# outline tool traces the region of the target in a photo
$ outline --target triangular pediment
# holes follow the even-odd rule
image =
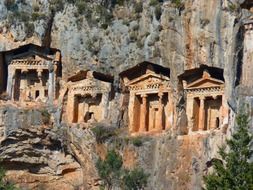
[[[96,87],[110,86],[111,84],[111,83],[103,81],[93,78],[88,78],[90,79],[84,79],[80,81],[74,82],[72,82],[72,85],[75,86],[98,86]]]
[[[148,84],[153,83],[160,83],[165,81],[169,81],[169,78],[165,76],[156,74],[154,73],[148,73],[144,75],[142,75],[142,76],[132,80],[127,83],[127,86],[136,85]]]
[[[221,86],[225,83],[221,80],[220,80],[213,78],[209,77],[211,78],[202,78],[187,85],[188,90],[190,88],[205,88],[214,87]]]

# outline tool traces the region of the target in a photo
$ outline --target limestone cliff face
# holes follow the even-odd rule
[[[142,166],[150,175],[150,179],[148,189],[201,189],[201,177],[206,171],[206,162],[216,154],[217,146],[223,142],[226,137],[223,133],[182,137],[177,136],[180,129],[186,126],[182,91],[178,83],[177,76],[188,69],[197,67],[202,64],[224,68],[225,89],[231,110],[231,119],[229,129],[233,126],[233,111],[235,111],[239,96],[235,90],[238,79],[238,70],[242,58],[240,53],[243,41],[241,28],[243,20],[250,16],[248,10],[240,8],[240,2],[224,0],[182,0],[178,3],[168,0],[160,3],[155,1],[127,1],[122,5],[118,4],[114,5],[107,1],[97,0],[81,5],[65,1],[33,0],[16,0],[14,4],[5,3],[10,1],[0,1],[0,51],[10,50],[22,44],[33,43],[40,45],[53,47],[61,50],[63,67],[63,79],[80,69],[89,68],[111,74],[115,76],[115,89],[117,89],[118,74],[125,69],[145,60],[160,64],[171,69],[171,80],[174,87],[174,98],[177,105],[178,124],[176,131],[169,131],[162,136],[152,137],[139,148],[126,144],[120,149],[127,167]],[[41,122],[36,123],[41,116],[39,110],[29,113],[25,111],[11,111],[2,105],[1,115],[3,119],[1,126],[7,131],[1,143],[0,153],[11,172],[10,177],[24,187],[37,188],[39,184],[45,185],[48,189],[56,189],[64,183],[63,188],[68,189],[80,187],[87,189],[96,189],[99,183],[94,164],[97,158],[97,154],[104,154],[106,147],[111,147],[110,142],[104,147],[97,147],[93,134],[88,130],[74,129],[69,131],[67,126],[59,125],[59,118],[56,110],[50,112],[53,118],[50,124]],[[63,140],[53,129],[59,127],[65,130],[66,134]],[[121,109],[124,105],[120,101],[116,101],[114,107]],[[26,164],[24,168],[17,166],[21,163]],[[28,171],[30,167],[34,167],[33,171]]]
[[[178,83],[177,76],[187,69],[197,67],[202,64],[224,68],[226,83],[226,93],[232,107],[236,107],[233,90],[237,79],[237,63],[242,41],[240,28],[243,20],[249,15],[246,10],[242,11],[239,3],[219,0],[211,1],[187,0],[176,3],[165,1],[161,3],[154,3],[148,1],[126,2],[122,5],[113,5],[106,1],[99,1],[88,2],[82,5],[64,2],[60,3],[56,1],[18,1],[12,6],[5,6],[4,1],[0,2],[1,17],[0,22],[0,50],[8,50],[31,41],[36,44],[54,47],[62,51],[64,77],[82,68],[90,68],[115,75],[117,82],[118,73],[144,60],[151,61],[169,67],[172,71],[171,79],[176,90]],[[179,97],[179,92],[175,92],[175,97]]]
[[[53,130],[50,120],[50,115],[47,110],[42,108],[38,109],[20,109],[15,106],[10,104],[4,105],[1,102],[0,114],[1,112],[1,123],[0,127],[2,132],[1,135],[0,156],[2,160],[1,163],[8,171],[7,175],[9,180],[19,184],[20,187],[26,189],[49,189],[75,189],[83,184],[82,174],[82,170],[80,165],[73,156],[67,144],[65,144],[63,136],[64,132],[63,130],[59,131],[55,127]]]

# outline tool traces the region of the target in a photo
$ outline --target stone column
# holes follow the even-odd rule
[[[83,118],[86,123],[86,119],[85,121],[86,117],[85,117],[87,113],[88,111],[89,113],[89,104],[86,102],[84,102],[84,113]]]
[[[22,74],[20,81],[20,99],[18,100],[23,101],[27,101],[28,98],[27,93],[27,86],[28,86],[27,82],[27,78],[23,76],[26,75],[27,75],[28,71],[27,69],[23,69],[25,70],[21,70],[21,76]]]
[[[67,120],[69,123],[73,123],[75,111],[74,107],[75,105],[75,101],[74,97],[75,98],[73,93],[69,92],[68,95],[67,105],[66,112],[67,116]]]
[[[7,89],[7,93],[12,100],[13,98],[13,88],[15,76],[15,70],[16,69],[12,68],[13,67],[9,65],[8,70],[8,74]]]
[[[129,125],[129,132],[131,133],[135,132],[134,129],[135,123],[134,119],[135,111],[134,113],[135,109],[135,93],[131,92],[130,91],[130,95],[128,107],[128,111]]]
[[[42,74],[43,70],[39,69],[37,69],[37,72],[40,83],[42,86]]]
[[[222,102],[221,113],[220,117],[221,119],[220,124],[221,126],[228,125],[229,119],[229,109],[227,105],[227,98],[226,100],[224,93],[222,96]]]
[[[142,97],[141,111],[141,114],[140,112],[141,116],[140,125],[140,130],[138,131],[143,132],[147,131],[146,128],[147,118],[148,120],[147,115],[147,96],[148,95],[144,94],[140,96]]]
[[[53,101],[55,97],[55,75],[53,62],[50,62],[48,63],[49,67],[49,72],[48,87],[48,92],[49,102],[52,103],[53,103]]]
[[[163,114],[164,106],[162,101],[163,95],[163,93],[158,93],[159,99],[159,104],[158,117],[158,121],[157,125],[159,126],[156,126],[157,131],[162,131],[163,129]]]
[[[166,115],[167,120],[166,124],[166,128],[171,128],[173,126],[174,120],[174,115],[173,100],[173,96],[172,91],[169,91],[168,94],[168,115]]]
[[[78,110],[78,121],[76,122],[80,123],[84,122],[84,115],[85,117],[84,107],[85,103],[83,102],[78,102],[77,106]]]
[[[43,86],[42,78],[42,74],[43,70],[39,69],[37,69],[37,73],[39,80],[39,84],[40,88],[39,92],[40,90],[39,94],[40,92],[39,96],[40,98],[44,98],[45,97],[44,93],[45,95],[45,90]]]
[[[101,105],[102,107],[102,113],[101,117],[102,116],[101,118],[102,120],[107,118],[108,114],[109,99],[109,92],[104,92],[102,95]]]
[[[199,116],[199,125],[198,129],[202,131],[203,129],[204,131],[205,119],[205,98],[206,97],[203,96],[199,97],[200,101]]]
[[[188,129],[190,132],[193,131],[194,123],[194,115],[193,111],[194,103],[194,97],[189,95],[188,95],[186,99],[187,100],[186,103],[186,113],[188,124]]]
[[[54,67],[54,74],[53,81],[54,79],[54,84],[53,91],[54,89],[53,98],[56,99],[58,95],[57,96],[57,92],[58,94],[57,89],[58,91],[57,87],[58,83],[57,85],[57,62],[55,62],[53,63]]]

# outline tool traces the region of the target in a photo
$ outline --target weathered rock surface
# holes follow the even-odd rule
[[[80,165],[76,160],[63,142],[64,138],[59,138],[60,135],[57,131],[57,129],[52,129],[49,124],[44,124],[46,116],[42,114],[46,111],[44,110],[23,110],[8,106],[9,107],[1,107],[1,117],[2,119],[1,128],[4,128],[4,133],[1,137],[0,152],[0,156],[2,159],[2,163],[8,171],[8,178],[12,181],[19,183],[20,187],[24,188],[35,189],[44,187],[45,188],[57,189],[61,188],[66,189],[73,189],[83,184],[82,177],[82,170]]]
[[[136,4],[132,2],[110,9],[113,16],[112,20],[105,23],[105,19],[99,11],[101,2],[97,0],[86,4],[86,15],[79,13],[77,7],[64,1],[61,7],[53,4],[48,1],[41,0],[17,1],[13,7],[5,7],[4,1],[0,1],[0,51],[10,50],[22,44],[31,43],[57,48],[62,51],[63,73],[64,79],[79,69],[90,68],[115,75],[115,89],[118,90],[118,76],[119,72],[144,60],[155,62],[171,69],[171,78],[174,88],[174,98],[177,103],[178,129],[185,126],[185,120],[182,89],[178,86],[178,75],[191,68],[197,67],[202,64],[223,68],[226,85],[225,91],[232,112],[236,109],[239,96],[235,90],[236,82],[238,78],[237,69],[241,58],[239,53],[242,47],[242,32],[240,28],[243,21],[252,15],[246,10],[242,10],[236,1],[220,0],[185,0],[179,6],[167,0],[158,5],[150,5],[149,1],[144,1],[141,9],[136,9]],[[99,181],[95,167],[97,154],[104,155],[108,147],[115,146],[109,141],[106,146],[98,146],[92,133],[87,128],[86,130],[75,128],[70,129],[60,122],[59,114],[56,109],[45,107],[46,112],[39,109],[20,109],[16,106],[7,106],[0,104],[0,129],[1,137],[0,154],[6,167],[9,169],[8,176],[22,187],[36,189],[42,188],[51,189],[98,189]],[[178,137],[176,133],[169,132],[163,135],[151,138],[138,148],[129,143],[119,149],[123,156],[125,166],[132,168],[137,165],[144,168],[150,175],[148,189],[201,189],[201,178],[206,169],[206,162],[217,153],[217,146],[221,145],[227,135],[214,132]],[[118,112],[127,110],[118,95],[116,100],[112,106]],[[127,122],[123,114],[122,118],[116,118],[124,126]],[[233,113],[231,113],[231,119],[229,129],[233,126]],[[248,98],[250,103],[252,98]]]

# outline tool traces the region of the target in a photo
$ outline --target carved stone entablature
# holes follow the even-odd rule
[[[150,90],[154,91],[152,90],[162,91],[166,91],[166,89],[169,89],[163,86],[165,85],[161,84],[149,84],[145,86],[141,86],[135,85],[137,86],[133,85],[135,86],[130,86],[128,87],[129,91],[146,91]]]
[[[11,61],[10,65],[27,65],[25,66],[31,65],[46,66],[49,64],[44,60],[38,60],[18,59],[19,60],[15,60]]]
[[[81,88],[82,89],[78,89],[72,90],[74,89],[70,90],[70,91],[69,93],[73,95],[83,96],[84,97],[89,95],[93,96],[99,94],[110,93],[106,90],[99,90],[101,89],[97,90],[92,89],[94,90],[84,90]]]
[[[200,96],[202,95],[206,96],[215,94],[219,95],[224,93],[224,87],[210,87],[208,88],[191,89],[186,89],[186,93],[189,95],[194,96]]]
[[[91,86],[77,86],[79,87],[74,87],[69,91],[72,93],[79,93],[79,95],[81,91],[82,93],[82,94],[93,92],[100,93],[107,92],[108,90],[100,88],[101,87]]]
[[[51,66],[57,66],[58,62],[54,61],[42,60],[20,59],[18,60],[14,60],[9,64],[9,68],[13,70],[21,69],[22,70],[33,70],[31,69],[49,70]]]
[[[69,88],[70,93],[75,94],[80,94],[85,95],[87,92],[87,94],[96,93],[104,93],[108,92],[108,94],[111,90],[111,83],[103,82],[104,81],[99,81],[99,82],[93,79],[87,79],[85,80],[80,81],[73,83],[71,82],[69,86],[70,86],[70,90]]]

